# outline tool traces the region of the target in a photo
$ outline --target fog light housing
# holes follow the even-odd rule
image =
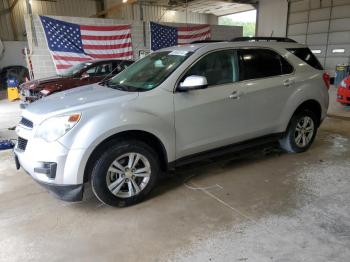
[[[34,168],[34,172],[36,173],[45,174],[48,178],[53,179],[56,177],[57,163],[53,162],[43,162],[43,166],[42,167],[38,167]]]

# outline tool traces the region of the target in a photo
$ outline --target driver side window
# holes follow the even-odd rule
[[[238,75],[234,50],[224,50],[220,51],[214,52],[205,56],[193,65],[185,75],[183,81],[186,77],[195,75],[199,76],[203,76],[207,78],[208,86],[218,85],[236,82],[238,79]]]

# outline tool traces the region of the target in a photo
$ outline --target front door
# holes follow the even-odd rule
[[[246,104],[244,100],[244,95],[241,99],[242,87],[238,82],[238,67],[235,50],[223,50],[210,53],[199,59],[185,74],[179,82],[183,82],[186,77],[196,75],[207,77],[208,86],[206,89],[187,91],[189,92],[176,92],[174,96],[175,116],[176,144],[176,157],[179,158],[223,146],[249,138],[249,132],[245,132],[251,128],[247,126]]]

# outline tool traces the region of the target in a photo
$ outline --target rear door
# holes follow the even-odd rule
[[[240,75],[240,83],[243,94],[242,99],[246,103],[247,116],[249,120],[247,124],[251,127],[253,127],[251,135],[257,137],[267,135],[276,132],[280,121],[280,115],[288,98],[292,93],[295,86],[294,68],[279,54],[273,50],[265,48],[247,48],[238,50],[239,67]]]

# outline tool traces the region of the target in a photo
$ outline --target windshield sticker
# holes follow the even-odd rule
[[[176,50],[173,51],[168,54],[171,55],[186,56],[188,52],[189,51]]]

